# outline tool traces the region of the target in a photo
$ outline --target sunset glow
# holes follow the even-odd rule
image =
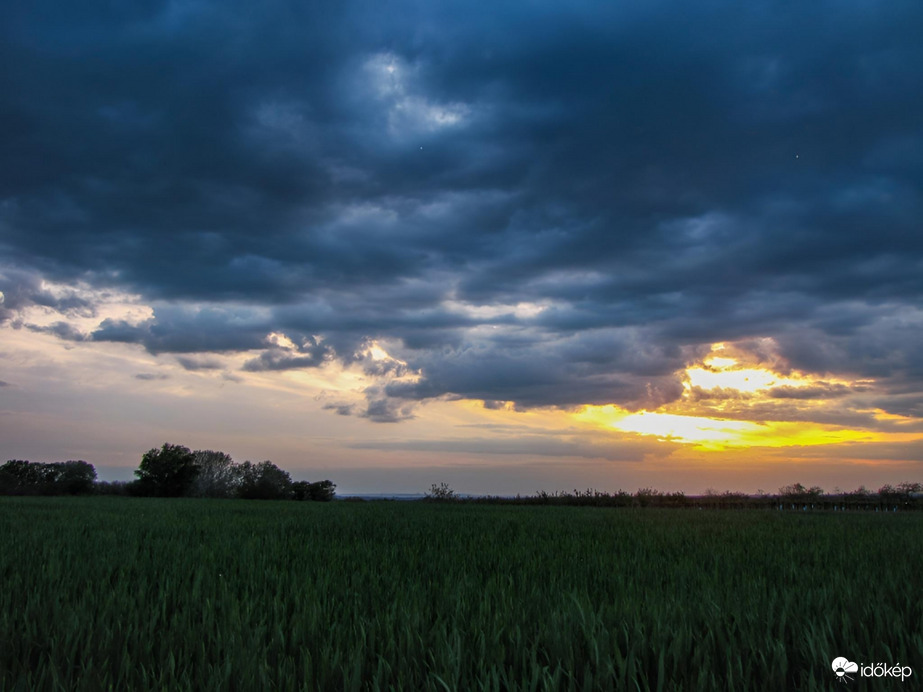
[[[713,354],[686,368],[682,374],[684,389],[681,399],[656,410],[632,412],[614,405],[583,407],[576,417],[580,421],[624,432],[650,436],[663,440],[691,445],[694,449],[715,452],[735,449],[800,447],[873,442],[907,442],[923,439],[923,435],[917,432],[885,431],[856,428],[813,421],[809,417],[799,420],[764,419],[760,415],[779,401],[768,394],[778,387],[801,388],[836,385],[847,388],[851,383],[841,379],[823,379],[795,372],[784,376],[768,367],[742,366],[737,358],[714,355],[725,350],[725,344],[716,344],[712,346]],[[869,419],[910,423],[914,420],[873,409]],[[819,408],[826,402],[823,397],[799,400],[798,412]],[[734,418],[715,417],[713,411],[725,409],[727,399],[736,403]],[[871,382],[863,381],[861,386],[868,387]]]
[[[776,447],[830,445],[848,442],[905,441],[920,439],[921,435],[913,433],[884,433],[803,422],[760,422],[720,419],[655,412],[629,413],[608,407],[586,407],[578,416],[579,420],[590,421],[621,431],[653,436],[661,439],[689,444],[700,450],[717,451],[755,447]]]
[[[685,374],[689,386],[705,389],[725,388],[735,390],[742,393],[751,393],[777,386],[785,386],[802,387],[810,384],[810,380],[806,378],[787,377],[765,370],[750,368],[735,368],[731,365],[727,365],[721,368],[711,368],[697,367],[687,369]]]

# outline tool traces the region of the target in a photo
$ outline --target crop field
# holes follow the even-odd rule
[[[923,513],[806,513],[534,507],[388,502],[288,503],[99,497],[95,498],[0,498],[0,690],[336,690],[845,689],[912,689],[923,670]],[[830,664],[839,655],[851,661],[911,665],[914,676],[908,681],[856,679],[841,688]]]

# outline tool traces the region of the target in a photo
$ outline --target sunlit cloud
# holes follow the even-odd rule
[[[743,368],[737,369],[727,365],[722,367],[703,368],[699,367],[687,369],[685,374],[689,386],[705,389],[727,388],[746,393],[756,392],[778,386],[802,387],[810,385],[812,381],[808,378],[801,378],[785,377],[769,371],[750,368]],[[732,364],[737,364],[733,359],[721,359]]]
[[[389,134],[396,137],[415,134],[434,133],[440,130],[459,126],[464,124],[472,112],[471,106],[462,102],[439,102],[431,99],[421,92],[418,82],[419,66],[406,62],[402,57],[389,52],[372,55],[363,65],[373,92],[386,109]]]
[[[852,387],[861,392],[874,384],[867,380],[857,382],[808,374],[790,370],[785,375],[777,371],[778,361],[771,365],[754,363],[754,355],[738,350],[743,356],[724,355],[730,349],[724,344],[714,344],[709,355],[688,367],[680,374],[685,384],[682,398],[656,410],[632,412],[616,405],[584,406],[575,416],[578,420],[619,431],[639,434],[690,445],[699,450],[712,451],[749,448],[805,447],[846,443],[907,442],[923,439],[921,433],[844,426],[811,420],[810,412],[817,412]],[[797,420],[767,420],[765,415],[780,399],[796,402],[798,412],[809,412]],[[891,414],[877,409],[868,411],[868,420],[902,424],[918,422],[913,418]],[[810,392],[810,396],[803,399],[796,394],[801,391]],[[715,416],[716,411],[724,413],[729,417]]]
[[[545,311],[553,304],[549,301],[525,301],[514,304],[502,304],[476,305],[456,300],[447,300],[443,302],[443,307],[449,312],[463,315],[472,319],[488,321],[506,316],[524,320],[537,317]]]
[[[686,389],[697,388],[704,390],[729,389],[746,395],[776,388],[797,388],[814,386],[821,382],[842,384],[841,380],[821,379],[816,376],[793,371],[787,374],[783,374],[775,370],[772,364],[751,364],[731,355],[724,355],[728,350],[727,344],[720,343],[712,345],[712,353],[698,364],[685,368],[684,381]],[[772,340],[763,340],[773,346]]]

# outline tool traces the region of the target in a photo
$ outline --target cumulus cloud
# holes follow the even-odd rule
[[[0,324],[13,320],[21,321],[23,313],[30,307],[44,308],[68,316],[94,315],[93,300],[77,287],[47,281],[38,270],[30,269],[23,269],[0,265]]]

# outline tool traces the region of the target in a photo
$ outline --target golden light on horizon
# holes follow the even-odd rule
[[[666,439],[695,444],[700,447],[709,447],[713,445],[728,446],[740,440],[749,432],[756,432],[760,426],[752,422],[713,419],[709,418],[643,411],[628,415],[616,422],[612,423],[611,427],[626,432],[633,432],[646,435],[652,435]]]
[[[754,359],[745,353],[738,359],[725,344],[713,344],[711,353],[699,362],[689,365],[682,373],[684,392],[680,399],[654,410],[630,411],[614,405],[587,405],[574,415],[578,421],[599,427],[691,445],[695,450],[714,451],[760,447],[769,448],[815,446],[845,443],[910,441],[922,438],[919,433],[885,431],[812,421],[805,412],[823,408],[830,400],[822,396],[784,399],[775,398],[772,394],[775,388],[838,387],[869,383],[854,383],[841,379],[823,378],[795,371],[783,374],[759,362],[741,362]],[[896,420],[894,416],[879,411],[870,411],[872,421]],[[785,420],[784,414],[797,418]]]
[[[702,451],[720,451],[756,447],[776,448],[794,446],[813,446],[855,442],[909,441],[919,439],[920,435],[915,433],[897,433],[852,429],[840,426],[802,421],[747,421],[649,411],[630,412],[615,406],[585,406],[576,416],[578,420],[624,432],[653,436],[663,440],[693,445],[694,449]]]

